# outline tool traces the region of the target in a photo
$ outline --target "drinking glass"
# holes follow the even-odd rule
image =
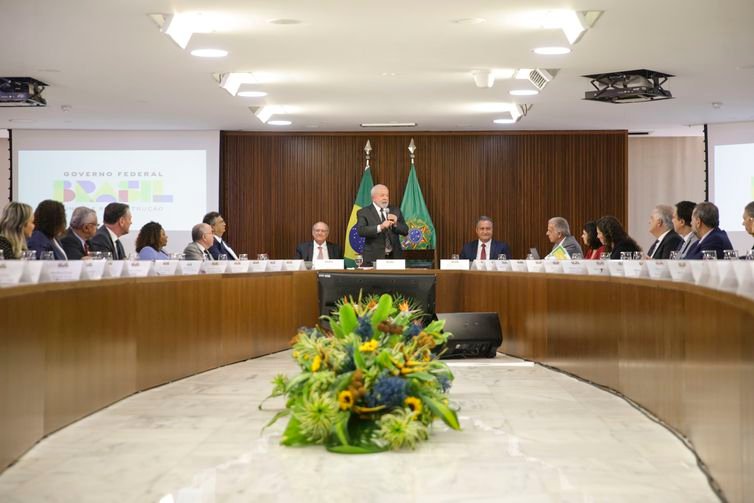
[[[506,260],[507,258],[505,254],[499,254],[497,258],[499,260]]]
[[[356,265],[357,268],[361,268],[361,267],[363,263],[363,256],[359,254],[355,256],[354,261]]]
[[[228,259],[228,255],[226,254],[218,254],[218,260],[221,261],[227,261]]]
[[[624,261],[633,259],[633,253],[631,252],[620,252],[620,260]]]
[[[669,257],[670,260],[680,260],[681,256],[681,255],[680,251],[671,251]]]
[[[604,261],[609,260],[610,260],[611,254],[610,252],[602,252],[600,255],[600,260]]]
[[[89,251],[88,256],[93,260],[100,260],[104,258],[103,253],[100,251]]]
[[[751,249],[747,251],[746,256],[746,260],[754,260],[754,249]]]
[[[451,256],[451,260],[459,260],[459,254],[452,254]]]
[[[111,252],[108,251],[104,252],[104,257],[107,261],[111,261],[113,260],[113,256],[112,252]]]
[[[22,252],[21,256],[21,260],[36,260],[37,258],[36,251],[32,250],[27,250]]]
[[[526,257],[526,260],[535,260],[534,255],[532,253],[528,253]]]
[[[641,251],[637,251],[633,253],[633,259],[636,260],[642,260],[642,253]]]
[[[264,261],[268,260],[268,255],[265,253],[261,253],[257,255],[257,260],[262,261]]]
[[[248,254],[244,253],[240,254],[239,253],[238,257],[240,261],[247,261],[248,259]]]
[[[571,260],[582,260],[583,258],[583,254],[581,253],[573,253],[571,256]]]
[[[40,260],[54,260],[54,252],[50,251],[45,251],[40,253]]]
[[[705,260],[717,260],[717,255],[715,250],[703,250],[702,253],[702,259]]]
[[[738,258],[738,254],[737,250],[730,249],[728,250],[724,250],[724,260],[737,260]]]
[[[4,260],[5,259],[3,250],[0,250],[0,260]]]

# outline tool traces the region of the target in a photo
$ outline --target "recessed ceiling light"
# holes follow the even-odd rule
[[[271,19],[267,21],[269,24],[284,25],[295,25],[300,24],[303,22],[301,20],[286,18],[278,18],[274,19]]]
[[[571,49],[566,47],[552,46],[550,47],[541,47],[533,49],[533,52],[540,55],[559,55],[571,53]]]
[[[389,122],[387,123],[361,123],[360,126],[363,127],[415,127],[418,125],[414,122]]]
[[[287,120],[268,120],[267,124],[275,126],[287,126],[292,124],[292,122]]]
[[[207,58],[219,58],[228,56],[228,51],[220,49],[197,49],[193,50],[189,53],[193,56]]]
[[[397,73],[395,72],[382,72],[380,75],[384,77],[393,77],[397,76]]]
[[[228,73],[220,75],[220,86],[234,96],[238,93],[239,89],[242,84],[254,84],[258,83],[257,77],[252,73]]]
[[[492,121],[496,124],[512,124],[518,121],[515,120],[513,119],[496,119]]]
[[[539,91],[530,89],[519,89],[515,90],[511,90],[508,94],[515,96],[531,96],[536,95],[540,92]]]
[[[486,19],[482,18],[458,18],[460,19],[455,19],[451,21],[452,23],[456,24],[469,25],[480,24],[486,22]]]
[[[267,96],[267,93],[263,91],[243,91],[237,93],[237,96],[251,98],[262,97]]]

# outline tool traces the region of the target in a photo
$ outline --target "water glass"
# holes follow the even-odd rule
[[[218,256],[217,260],[220,261],[227,261],[228,259],[228,255],[226,254],[218,254]]]
[[[89,251],[88,256],[93,260],[102,260],[104,257],[103,253],[100,251]]]
[[[42,251],[40,255],[40,260],[47,260],[45,261],[53,260],[55,259],[54,254],[54,252],[50,251]]]
[[[609,260],[610,260],[611,256],[611,253],[609,252],[602,252],[600,255],[600,260],[604,261]]]
[[[724,253],[724,260],[737,260],[738,258],[738,254],[737,250],[730,249],[728,250],[724,250],[723,255]]]
[[[21,253],[20,259],[23,260],[36,260],[37,256],[36,251],[32,250],[26,250]]]
[[[0,260],[4,260],[5,259],[3,250],[0,250]]]
[[[504,254],[499,254],[497,258],[497,259],[502,261],[507,259],[506,255]]]
[[[681,259],[681,255],[680,251],[675,251],[675,250],[670,252],[669,257],[670,260],[679,260]]]
[[[108,251],[104,252],[104,257],[107,261],[111,261],[113,260],[113,256],[112,252],[111,252]]]
[[[359,254],[358,254],[354,257],[354,261],[355,263],[357,268],[361,268],[361,267],[363,263],[363,256]]]
[[[705,260],[717,260],[717,255],[715,250],[703,250],[702,253],[702,259]]]
[[[535,258],[533,254],[532,253],[528,253],[526,257],[526,260],[535,260]]]
[[[451,260],[459,260],[459,254],[452,254],[451,256]]]
[[[581,253],[573,253],[570,258],[572,259],[570,260],[583,260],[583,254]]]
[[[244,253],[240,254],[238,254],[238,259],[241,261],[247,261],[248,259],[248,254]]]
[[[746,260],[754,260],[754,249],[751,249],[747,251],[746,256]]]
[[[261,253],[257,255],[257,260],[262,261],[264,261],[268,260],[268,255],[265,253]]]
[[[642,252],[640,251],[635,251],[633,254],[633,260],[642,260]]]
[[[633,259],[633,252],[620,252],[620,260],[624,261]]]

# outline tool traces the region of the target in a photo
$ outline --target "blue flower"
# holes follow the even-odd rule
[[[355,364],[353,356],[354,352],[354,347],[351,345],[346,346],[347,355],[340,367],[339,372],[343,373],[355,370]]]
[[[373,330],[370,318],[366,316],[358,318],[359,325],[355,332],[357,334],[361,337],[362,341],[366,341],[372,338]]]
[[[406,340],[409,341],[421,332],[422,328],[419,324],[415,323],[410,323],[407,327],[403,334]]]
[[[376,407],[382,405],[388,407],[402,407],[405,399],[407,395],[406,390],[406,380],[400,377],[388,376],[383,376],[377,380],[365,398],[365,401],[368,407]]]
[[[450,388],[452,383],[448,377],[444,375],[438,375],[437,379],[442,388],[443,393],[446,393]]]

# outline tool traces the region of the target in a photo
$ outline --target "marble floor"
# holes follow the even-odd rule
[[[296,369],[288,351],[207,372],[130,397],[66,428],[39,443],[16,464],[0,475],[0,501],[6,503],[69,502],[151,502],[158,503],[287,502],[539,502],[718,502],[691,454],[677,438],[617,397],[554,371],[501,355],[493,360],[468,360],[452,364],[456,379],[450,398],[460,405],[463,431],[453,431],[436,422],[430,441],[413,451],[360,456],[333,455],[320,447],[288,448],[278,445],[285,420],[262,432],[262,427],[282,404],[282,400],[270,400],[262,412],[256,407],[269,391],[271,378],[280,371],[293,375]]]

